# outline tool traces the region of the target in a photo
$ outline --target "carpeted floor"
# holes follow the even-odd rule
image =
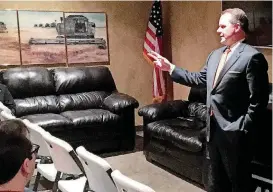
[[[113,170],[117,169],[121,171],[123,174],[128,176],[153,188],[157,192],[203,192],[205,191],[188,182],[147,161],[144,156],[142,151],[143,145],[143,134],[141,133],[137,133],[136,140],[136,146],[133,151],[108,153],[100,155],[105,158],[112,167]],[[38,192],[50,192],[52,188],[52,183],[42,179],[41,183],[38,188]],[[35,178],[34,175],[30,184],[30,188],[32,189]]]
[[[166,171],[151,163],[146,160],[144,155],[142,151],[138,152],[105,158],[110,165],[112,166],[113,170],[117,169],[121,171],[125,175],[129,176],[129,177],[145,184],[153,188],[157,192],[205,192],[203,190]]]

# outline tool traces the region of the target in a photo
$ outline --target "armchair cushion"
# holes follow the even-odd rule
[[[107,125],[116,125],[118,122],[120,118],[120,116],[112,113],[108,111],[101,109],[88,109],[88,110],[68,111],[61,113],[61,115],[68,119],[72,121],[75,127],[82,127],[92,125],[102,125],[100,124]]]
[[[115,92],[117,93],[113,93],[107,97],[105,99],[103,103],[104,108],[111,111],[111,112],[119,114],[121,110],[123,110],[126,108],[137,108],[139,105],[138,101],[132,97],[126,94]]]
[[[162,140],[166,140],[168,141],[177,147],[187,151],[193,152],[197,152],[201,151],[203,146],[202,141],[203,133],[199,130],[202,128],[203,124],[196,124],[191,121],[177,118],[175,119],[162,120],[150,123],[147,126],[147,131],[151,136]],[[194,128],[191,128],[195,126],[198,126]]]
[[[159,120],[174,118],[181,116],[188,116],[188,103],[187,101],[179,100],[175,100],[173,101],[169,101],[165,103],[163,103],[151,104],[140,108],[138,112],[139,115],[142,116],[150,122],[151,122]]]

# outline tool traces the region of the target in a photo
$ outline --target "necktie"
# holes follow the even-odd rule
[[[229,47],[224,51],[224,52],[220,60],[215,76],[213,84],[213,88],[214,87],[217,80],[221,71],[222,70],[225,63],[228,55],[230,51],[231,51]]]
[[[231,51],[229,47],[224,51],[224,52],[220,60],[215,76],[213,84],[213,88],[214,87],[220,73],[223,68],[224,65],[226,61],[228,55],[230,51]],[[210,108],[210,116],[214,116],[212,115],[214,114],[212,108]]]

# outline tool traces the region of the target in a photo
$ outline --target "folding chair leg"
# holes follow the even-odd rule
[[[58,171],[56,175],[56,177],[53,185],[52,192],[58,192],[58,181],[60,180],[61,172]]]
[[[33,187],[33,191],[36,192],[37,192],[38,186],[41,176],[41,175],[38,171],[36,177],[35,182]]]

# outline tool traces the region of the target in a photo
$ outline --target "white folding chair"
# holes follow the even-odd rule
[[[10,112],[5,110],[2,110],[0,113],[0,120],[2,121],[11,119],[15,119],[17,118],[13,115],[12,114],[10,110]]]
[[[118,192],[113,180],[111,176],[112,170],[112,169],[108,162],[100,157],[89,152],[82,146],[81,146],[76,149],[76,151],[84,168],[86,174],[90,189],[96,192]]]
[[[45,134],[49,134],[45,130],[36,124],[30,122],[29,120],[25,119],[23,121],[26,126],[28,127],[29,131],[29,138],[31,142],[39,145],[40,147],[38,153],[38,155],[42,156],[46,156],[50,157],[50,152],[48,146],[48,145],[45,140],[43,136]]]
[[[11,110],[7,107],[0,101],[0,110],[2,111],[6,111],[8,113],[12,114]]]
[[[52,161],[51,162],[50,152],[48,147],[49,147],[44,138],[43,135],[48,134],[50,134],[44,130],[44,129],[26,119],[22,120],[26,126],[27,126],[30,133],[29,134],[29,138],[31,142],[39,145],[40,147],[39,152],[38,150],[38,155],[40,158],[37,165],[37,174],[35,180],[34,186],[33,187],[33,191],[37,191],[38,187],[41,177],[42,176],[48,180],[52,182],[54,182],[57,174],[57,171]]]
[[[53,192],[58,190],[58,189],[62,191],[63,192],[83,192],[87,188],[86,185],[87,180],[83,173],[84,173],[84,170],[79,159],[79,158],[76,153],[71,146],[71,145],[64,141],[58,138],[51,135],[51,134],[47,134],[43,136],[49,146],[49,150],[54,164],[56,169],[57,169],[57,173],[53,187]],[[66,180],[62,180],[66,174],[73,175],[78,175],[74,177],[72,178],[74,179]]]
[[[116,185],[119,192],[155,192],[154,190],[146,185],[143,184],[128,177],[122,174],[119,170],[114,170],[111,175]]]

